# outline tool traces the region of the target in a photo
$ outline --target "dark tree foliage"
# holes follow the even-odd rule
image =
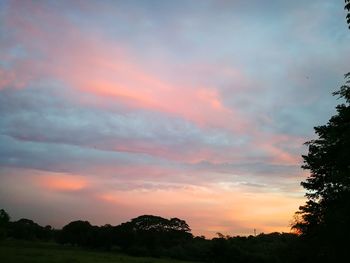
[[[281,233],[261,234],[257,236],[241,237],[233,237],[221,235],[217,238],[210,240],[203,237],[193,237],[187,223],[183,220],[176,218],[166,219],[158,216],[146,215],[135,218],[128,222],[115,226],[110,225],[94,226],[87,221],[80,220],[69,223],[60,230],[56,230],[49,226],[43,227],[28,219],[23,219],[13,222],[9,221],[10,217],[4,210],[0,210],[0,223],[4,221],[8,228],[8,238],[25,239],[33,242],[40,241],[54,240],[62,244],[82,247],[92,249],[115,250],[127,253],[134,256],[147,256],[171,258],[194,261],[216,263],[234,262],[241,263],[254,262],[282,263],[295,262],[295,251],[299,250],[295,245],[297,236],[293,234]]]
[[[10,221],[10,217],[8,213],[3,209],[1,209],[0,212],[0,239],[2,239],[6,237],[7,235],[8,226]]]
[[[346,9],[348,13],[346,17],[347,21],[347,22],[349,25],[349,30],[350,28],[350,0],[345,0],[345,9]]]
[[[91,241],[93,233],[93,227],[88,221],[84,221],[78,220],[79,221],[74,221],[68,224],[62,228],[59,239],[60,243],[64,243],[62,244],[68,243],[74,245],[84,246],[88,246],[88,245]]]
[[[98,248],[106,250],[110,250],[113,245],[117,243],[116,239],[118,238],[115,228],[111,225],[107,224],[102,226],[95,226],[91,225],[88,221],[77,220],[69,223],[56,233],[56,242],[63,244],[70,244],[76,246],[91,248]]]
[[[0,225],[4,225],[6,224],[10,221],[10,217],[8,213],[3,209],[1,209],[0,212]]]
[[[296,262],[294,254],[297,249],[295,246],[296,235],[285,233],[273,233],[269,234],[260,234],[257,236],[239,237],[220,236],[209,241],[210,244],[208,256],[202,261],[213,262],[223,262],[221,263],[232,262],[242,263],[251,262],[260,262],[258,263],[267,262],[265,263],[278,262]]]
[[[191,231],[190,227],[189,226],[185,221],[178,218],[171,218],[169,223],[170,227],[169,226],[170,230],[174,231],[178,231],[190,233]]]
[[[176,218],[166,219],[158,216],[148,215],[144,215],[133,219],[116,227],[116,232],[119,237],[117,243],[123,250],[131,254],[140,255],[161,256],[168,253],[169,249],[183,244],[192,239],[192,234],[190,233],[190,229],[187,223],[183,220]]]
[[[303,168],[310,171],[310,176],[301,184],[307,191],[306,196],[308,200],[305,205],[301,206],[297,214],[299,217],[293,228],[298,230],[305,238],[313,241],[316,255],[324,260],[328,259],[332,260],[346,251],[345,244],[350,244],[350,232],[349,230],[350,220],[350,113],[350,73],[345,75],[347,80],[345,85],[342,86],[339,91],[332,93],[340,98],[346,101],[336,107],[337,113],[330,119],[326,125],[319,126],[314,128],[318,138],[307,143],[309,150],[307,155],[303,156],[304,162]]]
[[[135,230],[142,231],[149,231],[168,232],[173,231],[190,232],[191,230],[186,222],[177,218],[171,218],[170,220],[163,218],[159,216],[148,215],[145,215],[132,219],[130,223],[133,227]]]
[[[12,237],[20,239],[33,240],[48,240],[52,238],[52,230],[51,226],[49,226],[43,227],[31,220],[29,219],[23,218],[19,220],[14,222],[10,222],[8,229],[8,235]]]

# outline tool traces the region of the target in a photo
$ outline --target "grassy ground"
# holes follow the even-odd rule
[[[132,257],[117,253],[102,252],[85,250],[77,248],[61,246],[54,243],[48,243],[30,242],[14,240],[0,241],[0,261],[6,263],[180,263],[183,261],[179,261],[167,259],[160,259],[137,257]]]

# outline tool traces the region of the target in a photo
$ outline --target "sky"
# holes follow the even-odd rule
[[[143,214],[158,215],[167,218],[176,217],[186,220],[195,235],[215,236],[217,232],[229,235],[247,235],[264,232],[289,232],[294,212],[306,201],[300,184],[309,174],[300,168],[302,161],[301,155],[307,153],[305,141],[315,138],[313,127],[324,124],[335,112],[334,106],[340,102],[330,95],[344,82],[344,74],[350,70],[350,34],[346,24],[343,0],[285,1],[234,0],[168,1],[152,0],[120,1],[17,1],[0,0],[0,208],[4,208],[14,220],[29,218],[41,224],[59,228],[74,220],[83,219],[97,225],[111,224],[116,225]]]

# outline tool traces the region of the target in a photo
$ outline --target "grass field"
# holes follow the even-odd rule
[[[7,263],[114,263],[179,263],[184,262],[168,259],[161,259],[138,257],[132,257],[114,252],[102,252],[85,250],[78,248],[61,246],[54,243],[49,243],[31,242],[14,240],[0,241],[0,262]]]

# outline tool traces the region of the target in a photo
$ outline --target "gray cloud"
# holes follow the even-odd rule
[[[109,110],[81,105],[77,105],[75,101],[65,94],[65,89],[41,87],[27,88],[22,90],[6,89],[1,90],[0,105],[0,133],[21,141],[74,145],[108,151],[141,153],[168,158],[181,159],[181,155],[191,154],[203,148],[212,148],[218,152],[223,148],[241,146],[244,142],[243,138],[232,137],[228,132],[215,129],[203,129],[188,121],[175,117],[168,116],[164,114],[148,111],[135,111],[131,112],[117,107]],[[77,93],[69,96],[78,97]]]

